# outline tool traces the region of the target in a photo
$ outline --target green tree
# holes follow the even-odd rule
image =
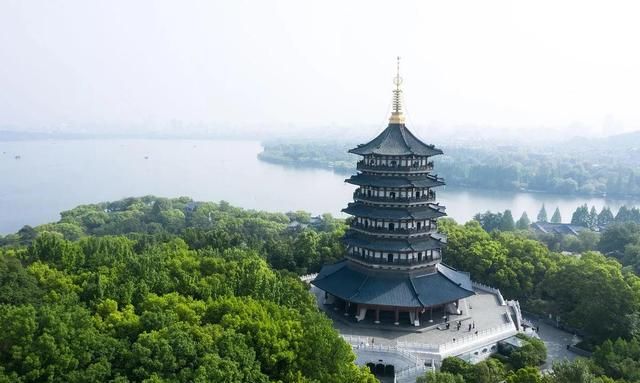
[[[422,376],[421,376],[416,379],[416,383],[466,383],[463,377],[459,375],[452,374],[447,372],[429,372]]]
[[[623,379],[629,382],[635,382],[640,381],[640,342],[636,337],[629,340],[619,339],[613,341],[608,339],[601,344],[595,351],[593,355],[594,362],[603,370],[605,374],[615,379]]]
[[[587,362],[578,359],[572,362],[565,361],[554,363],[552,371],[549,377],[552,383],[603,383],[603,381],[595,376],[590,370]]]
[[[515,230],[515,224],[511,211],[507,209],[508,210],[505,210],[503,214],[500,222],[499,229],[502,231],[511,231]]]
[[[470,374],[472,370],[472,365],[468,362],[464,361],[464,360],[457,357],[446,357],[442,362],[440,370],[442,372],[446,372],[450,373],[454,375],[460,375],[464,377]]]
[[[500,228],[503,222],[503,217],[502,213],[493,213],[489,211],[477,214],[473,217],[475,221],[479,222],[483,229],[488,232],[491,232]]]
[[[548,220],[548,218],[546,210],[545,205],[543,204],[537,216],[537,222],[547,222]]]
[[[551,223],[561,223],[562,221],[561,213],[560,212],[559,207],[556,207],[551,219]]]
[[[595,208],[595,206],[592,206],[589,215],[589,228],[594,229],[597,227],[598,221],[598,214]]]
[[[607,226],[608,225],[614,221],[614,217],[609,207],[605,206],[604,205],[601,211],[598,215],[597,222],[598,226],[603,227]]]
[[[531,223],[526,211],[524,211],[519,219],[516,224],[516,228],[520,230],[526,230],[530,227],[529,226]]]
[[[574,212],[571,220],[571,224],[586,227],[590,227],[591,221],[588,208],[586,204],[585,204],[578,207]]]
[[[544,363],[547,356],[545,344],[540,339],[528,337],[519,334],[519,338],[523,339],[525,344],[521,347],[513,351],[509,356],[510,363],[517,369],[529,367],[536,367]]]
[[[534,367],[526,367],[510,372],[506,379],[506,383],[543,383],[544,381],[542,376],[538,368]]]

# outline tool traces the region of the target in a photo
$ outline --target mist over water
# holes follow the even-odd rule
[[[263,148],[255,141],[177,140],[77,140],[55,141],[30,141],[0,142],[0,233],[5,234],[17,231],[24,225],[36,225],[59,220],[59,212],[84,204],[115,200],[131,196],[154,195],[165,197],[189,196],[196,200],[207,201],[225,200],[242,208],[284,212],[303,209],[314,214],[329,213],[344,217],[339,211],[351,201],[354,186],[344,183],[345,176],[319,169],[294,169],[258,161],[257,155]],[[438,200],[447,207],[447,214],[460,222],[465,222],[478,212],[511,209],[516,220],[525,209],[532,221],[544,202],[550,215],[558,205],[565,221],[569,221],[574,208],[585,202],[598,208],[606,204],[615,210],[627,201],[571,196],[560,196],[545,194],[515,193],[446,187],[438,189]]]

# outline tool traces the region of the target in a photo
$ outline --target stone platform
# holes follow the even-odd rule
[[[357,355],[359,349],[371,353],[373,348],[384,348],[414,355],[418,364],[439,364],[446,356],[458,356],[472,362],[482,360],[497,350],[497,342],[514,335],[518,332],[516,309],[506,303],[498,292],[489,292],[483,289],[475,289],[476,294],[460,301],[461,315],[449,315],[450,329],[444,329],[442,317],[434,317],[434,323],[417,328],[408,323],[400,326],[377,324],[366,322],[357,323],[353,317],[344,318],[344,311],[334,311],[333,306],[322,304],[324,292],[312,286],[311,291],[317,296],[318,306],[334,321],[334,326],[346,340],[353,345]],[[462,323],[461,330],[456,330],[456,323],[459,319]],[[476,326],[470,332],[468,329],[469,323]]]

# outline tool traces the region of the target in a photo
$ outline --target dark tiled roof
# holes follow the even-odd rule
[[[362,155],[374,154],[383,155],[411,155],[432,156],[442,154],[441,150],[436,148],[432,145],[426,144],[417,138],[408,130],[404,124],[389,124],[387,128],[375,138],[367,143],[350,150],[351,153]]]
[[[443,180],[430,175],[426,175],[410,177],[383,176],[359,173],[350,177],[344,181],[355,185],[362,186],[385,187],[434,187],[441,186],[445,184]]]
[[[383,251],[395,251],[400,252],[423,251],[432,249],[436,249],[444,247],[444,243],[436,239],[429,236],[425,236],[420,238],[402,239],[404,238],[380,238],[353,231],[349,231],[344,237],[344,242],[348,245],[368,248]]]
[[[563,223],[536,222],[530,225],[535,230],[537,230],[543,233],[553,233],[567,235],[578,235],[580,231],[588,230],[588,228],[581,226]]]
[[[375,219],[388,219],[392,220],[413,219],[428,219],[437,218],[447,215],[444,212],[444,206],[433,205],[414,207],[384,207],[367,205],[362,202],[354,202],[348,204],[347,208],[343,209],[342,211],[348,214],[360,217],[365,217]]]
[[[456,301],[474,294],[468,274],[458,272],[443,265],[438,265],[436,271],[427,274],[419,275],[388,273],[371,271],[352,265],[349,261],[344,260],[335,264],[324,267],[312,283],[319,288],[333,295],[354,303],[406,307],[428,307]]]

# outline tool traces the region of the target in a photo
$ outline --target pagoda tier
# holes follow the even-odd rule
[[[359,173],[346,180],[348,183],[359,186],[364,186],[370,188],[401,188],[406,190],[414,188],[431,188],[444,185],[444,180],[435,176],[428,174],[414,176],[410,175],[399,176],[395,175],[391,176],[374,174]]]
[[[418,322],[420,311],[426,307],[432,308],[458,304],[458,300],[474,294],[468,274],[459,272],[441,264],[442,254],[447,239],[437,231],[437,219],[446,215],[445,208],[436,202],[435,188],[444,185],[444,180],[431,173],[435,167],[431,157],[442,154],[441,150],[418,139],[405,126],[400,104],[399,76],[397,77],[393,111],[388,127],[373,140],[348,151],[363,157],[357,167],[358,173],[344,181],[359,187],[354,191],[354,200],[342,211],[352,216],[349,227],[343,239],[347,249],[347,258],[337,264],[325,266],[312,283],[327,293],[327,297],[340,299],[347,307],[352,303],[358,304],[358,320],[362,320],[368,309],[376,309],[376,319],[380,310],[395,310],[397,324],[399,311],[408,311],[411,316],[411,323]]]
[[[366,306],[380,306],[410,308],[434,307],[447,302],[455,302],[461,299],[474,295],[471,281],[468,274],[457,271],[441,264],[435,266],[431,273],[419,275],[397,274],[392,274],[377,272],[344,259],[343,261],[324,267],[313,282],[315,286],[336,296],[356,304]]]
[[[388,127],[374,139],[365,144],[357,145],[359,146],[348,151],[351,153],[366,156],[370,155],[387,156],[402,156],[406,159],[410,159],[414,156],[421,156],[428,157],[438,155],[444,153],[439,149],[435,148],[435,146],[426,144],[414,136],[406,127],[403,123],[394,123],[392,120]]]

